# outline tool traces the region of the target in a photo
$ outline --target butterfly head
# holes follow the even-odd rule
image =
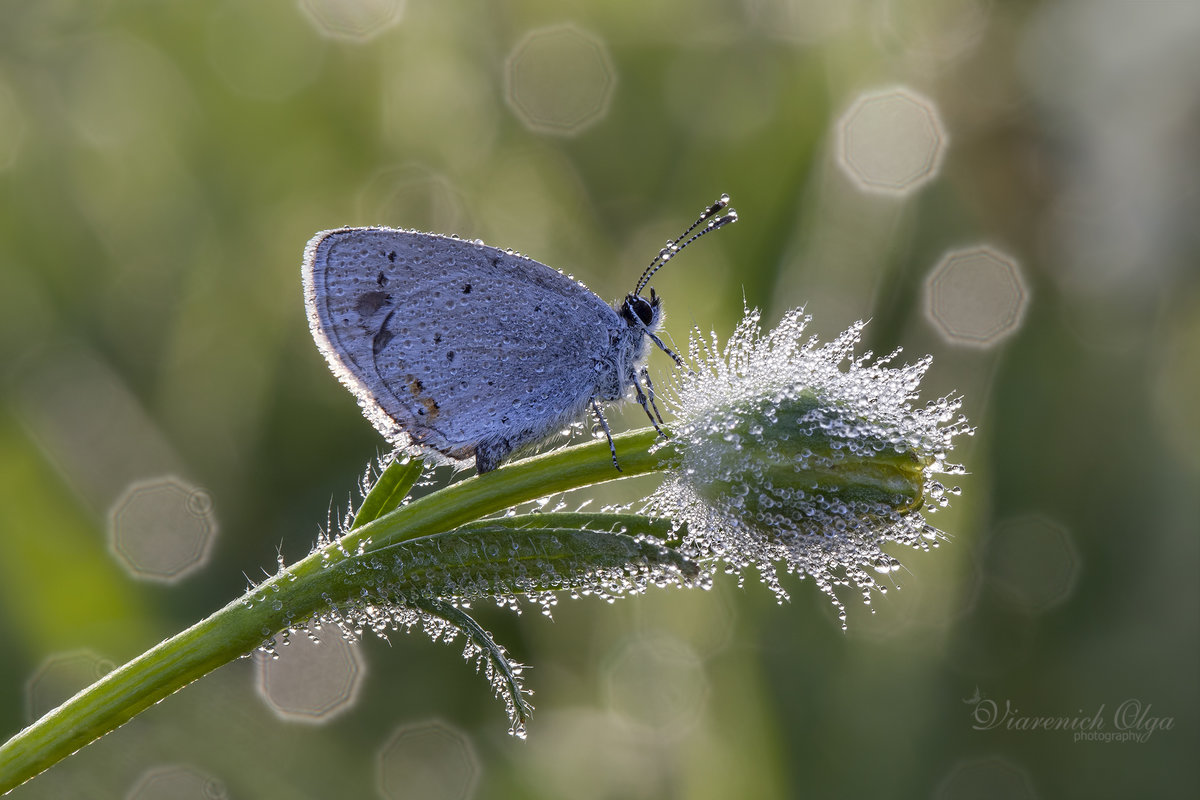
[[[619,311],[620,315],[631,328],[644,328],[654,331],[658,326],[662,317],[661,299],[651,288],[649,300],[635,294],[628,294],[625,299]]]
[[[723,194],[716,202],[707,207],[697,220],[677,238],[668,242],[646,268],[639,279],[633,292],[627,295],[619,311],[621,315],[631,327],[644,327],[652,332],[660,323],[662,316],[660,300],[651,288],[649,301],[640,296],[654,274],[681,251],[702,236],[737,220],[737,213],[729,206],[729,195]]]

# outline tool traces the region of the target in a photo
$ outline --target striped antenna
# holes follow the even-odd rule
[[[736,221],[738,217],[736,211],[730,208],[726,214],[717,216],[728,207],[730,200],[729,195],[723,193],[718,200],[707,208],[695,222],[677,238],[667,244],[649,264],[636,285],[633,295],[638,297],[655,273],[683,249],[704,235]],[[705,225],[700,231],[693,233],[700,225]]]

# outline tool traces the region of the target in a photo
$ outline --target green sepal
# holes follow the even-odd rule
[[[409,493],[422,473],[425,463],[419,458],[403,458],[397,455],[377,478],[358,509],[350,526],[353,529],[369,523],[398,508]]]

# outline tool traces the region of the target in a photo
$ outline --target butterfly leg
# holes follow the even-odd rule
[[[475,450],[476,467],[479,474],[483,474],[497,468],[503,460],[511,454],[514,448],[506,439],[499,439],[482,441],[477,444]]]
[[[647,415],[660,437],[667,438],[660,425],[663,421],[655,402],[653,385],[650,379],[648,369],[644,366],[640,371],[640,375],[646,383],[646,389],[645,393],[635,377],[633,381],[637,400]]]
[[[590,402],[593,410],[608,440],[613,464],[617,471],[621,471],[618,461],[615,447],[608,424],[595,398],[592,398]]]
[[[653,332],[644,326],[642,327],[647,336],[662,350],[674,360],[678,367],[685,367],[684,361]]]

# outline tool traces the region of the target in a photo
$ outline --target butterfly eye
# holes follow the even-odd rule
[[[636,296],[628,296],[626,300],[626,307],[634,313],[643,325],[650,326],[655,318],[654,308],[651,303],[643,298]]]

